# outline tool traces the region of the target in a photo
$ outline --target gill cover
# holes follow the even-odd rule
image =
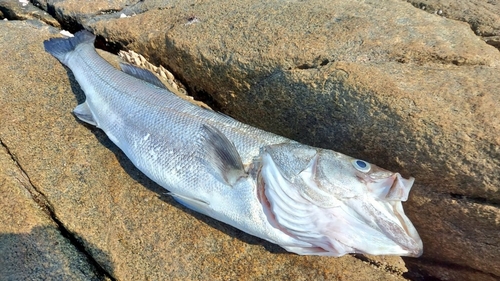
[[[264,147],[261,151],[261,167],[258,187],[265,189],[260,193],[265,195],[265,199],[269,204],[262,204],[269,221],[275,227],[299,240],[315,245],[309,248],[288,246],[284,249],[300,254],[310,254],[336,256],[341,256],[347,253],[363,253],[377,255],[419,256],[422,252],[422,242],[416,230],[404,213],[401,202],[407,198],[413,179],[405,180],[398,174],[384,170],[374,165],[357,162],[360,167],[353,166],[353,158],[330,150],[319,149],[296,143],[288,143]]]

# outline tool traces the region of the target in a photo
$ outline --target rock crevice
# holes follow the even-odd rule
[[[115,280],[94,258],[87,250],[85,245],[66,228],[63,223],[59,220],[54,211],[53,207],[47,199],[46,196],[33,185],[28,175],[21,165],[16,159],[15,155],[11,153],[7,145],[0,139],[0,144],[4,150],[9,156],[19,170],[19,175],[23,177],[23,179],[18,179],[21,184],[29,193],[34,202],[41,208],[57,226],[57,229],[62,236],[82,254],[86,257],[87,261],[95,270],[95,274],[103,280]]]

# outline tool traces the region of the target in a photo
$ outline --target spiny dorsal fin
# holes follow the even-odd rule
[[[73,112],[77,117],[79,119],[84,122],[85,122],[94,126],[97,126],[97,124],[89,107],[88,106],[87,102],[85,102],[83,103],[78,105],[73,111]]]
[[[229,185],[233,186],[240,178],[246,176],[246,173],[239,154],[234,145],[226,136],[215,127],[208,125],[202,125],[202,129],[203,133],[202,137],[203,145],[206,155],[204,157],[219,178],[224,181]]]
[[[151,72],[148,70],[129,64],[120,62],[120,66],[122,71],[126,73],[139,79],[143,80],[156,86],[165,89],[167,89],[165,85],[162,83],[160,79]]]

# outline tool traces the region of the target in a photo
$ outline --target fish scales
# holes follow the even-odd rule
[[[248,233],[277,244],[289,251],[299,254],[339,256],[349,253],[361,253],[418,256],[422,253],[422,243],[415,228],[403,212],[401,201],[406,201],[414,179],[403,179],[400,174],[390,172],[362,160],[352,158],[334,151],[311,147],[242,123],[229,117],[194,105],[178,97],[161,86],[149,72],[132,66],[122,66],[123,72],[113,67],[98,55],[93,45],[95,37],[87,31],[80,31],[72,38],[54,38],[44,42],[45,50],[70,68],[86,96],[86,101],[75,108],[74,113],[80,120],[99,127],[121,149],[138,169],[167,190],[178,201],[189,208],[222,221]]]

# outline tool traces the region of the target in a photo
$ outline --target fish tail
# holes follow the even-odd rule
[[[68,38],[53,38],[49,40],[44,41],[44,45],[45,51],[49,53],[55,57],[64,64],[67,65],[68,54],[70,54],[78,45],[83,44],[94,44],[95,39],[95,35],[85,30],[83,30],[74,34],[74,37]]]

